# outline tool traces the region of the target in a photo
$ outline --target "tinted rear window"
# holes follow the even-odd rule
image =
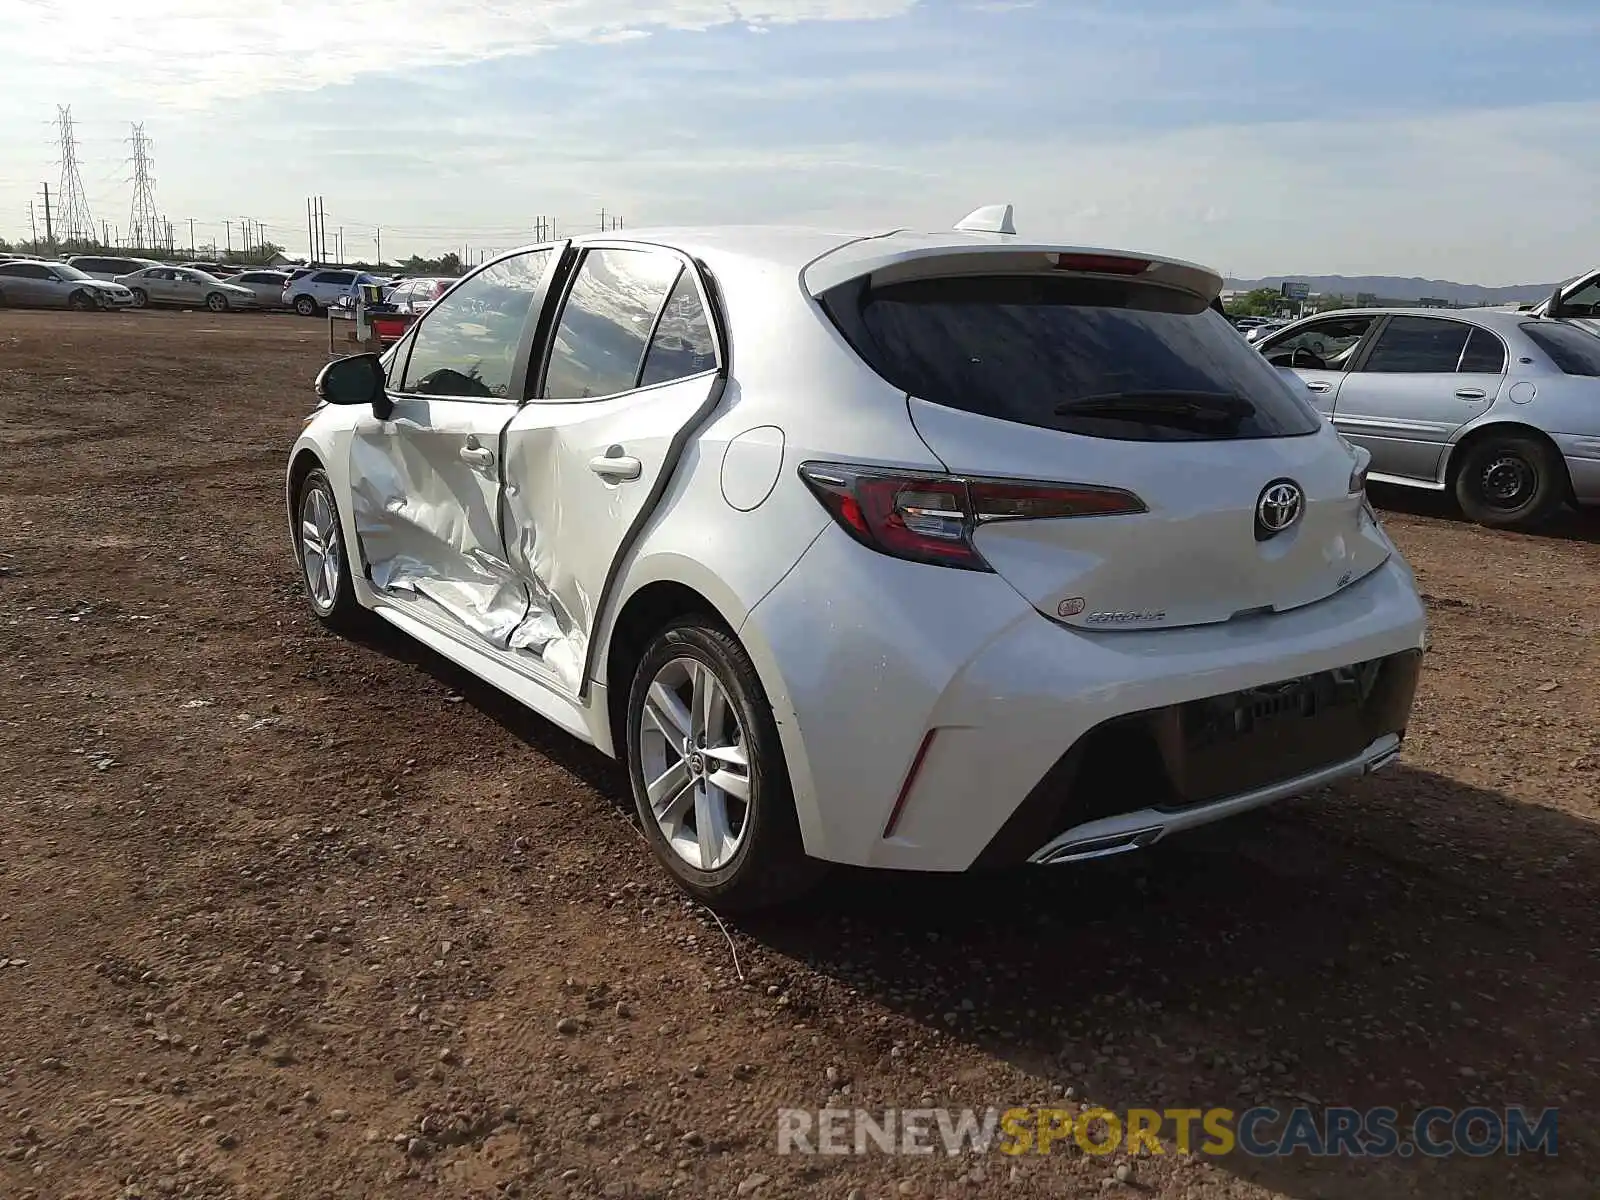
[[[1551,322],[1529,322],[1520,326],[1528,338],[1545,353],[1560,370],[1569,375],[1600,377],[1600,338],[1576,328]]]
[[[923,280],[872,289],[866,280],[846,284],[823,297],[824,308],[865,361],[895,386],[929,402],[1017,423],[1088,436],[1143,441],[1218,440],[1307,435],[1318,431],[1322,419],[1230,325],[1197,296],[1135,282],[1017,275]]]

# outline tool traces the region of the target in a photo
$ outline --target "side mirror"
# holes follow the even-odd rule
[[[1557,319],[1567,315],[1563,302],[1562,288],[1558,285],[1547,302],[1544,317],[1552,319]]]
[[[323,368],[316,380],[316,393],[321,401],[335,405],[371,405],[379,419],[386,419],[393,412],[393,406],[387,395],[385,373],[379,355],[367,353],[337,359]]]

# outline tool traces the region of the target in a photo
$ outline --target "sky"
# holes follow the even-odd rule
[[[1079,245],[1145,250],[1201,261],[1229,274],[1395,274],[1501,286],[1566,278],[1600,259],[1600,3],[1584,0],[459,0],[0,0],[0,238],[27,237],[30,199],[42,228],[42,185],[60,200],[59,106],[70,106],[88,209],[96,225],[127,228],[132,208],[130,122],[142,122],[152,147],[155,200],[181,242],[236,241],[241,217],[264,224],[269,239],[305,254],[307,196],[321,195],[331,242],[342,227],[347,256],[388,257],[465,248],[470,258],[531,241],[536,218],[554,218],[563,234],[598,230],[603,210],[630,228],[679,223],[796,223],[846,229],[947,228],[980,204],[1012,202],[1021,234]]]

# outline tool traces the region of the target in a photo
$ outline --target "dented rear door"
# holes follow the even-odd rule
[[[525,664],[544,672],[567,694],[582,694],[594,627],[618,568],[666,489],[686,444],[721,396],[717,346],[709,303],[694,263],[667,249],[617,245],[588,247],[579,261],[549,341],[548,362],[532,398],[512,421],[505,435],[505,529],[509,560],[530,591],[527,615],[512,635],[509,648]]]

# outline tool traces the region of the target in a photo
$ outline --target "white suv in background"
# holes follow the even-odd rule
[[[1212,309],[1223,283],[1215,271],[1170,259],[1023,240],[997,212],[981,210],[952,233],[848,235],[819,230],[683,229],[591,236],[509,252],[460,280],[387,353],[337,359],[317,379],[321,402],[288,454],[287,517],[313,614],[345,629],[376,615],[627,765],[642,829],[659,859],[691,895],[731,910],[792,897],[828,862],[941,872],[1012,863],[1066,863],[1140,848],[1172,833],[1379,768],[1400,751],[1420,667],[1425,615],[1411,575],[1363,495],[1368,454],[1350,444]]]
[[[153,260],[123,256],[81,255],[68,258],[67,263],[92,278],[105,281],[112,281],[123,275],[128,275],[141,270],[166,265]]]
[[[381,284],[383,280],[366,272],[330,268],[314,270],[290,281],[282,290],[281,301],[285,307],[291,307],[302,316],[314,316],[337,304],[341,298],[354,294],[357,287],[363,284]]]

